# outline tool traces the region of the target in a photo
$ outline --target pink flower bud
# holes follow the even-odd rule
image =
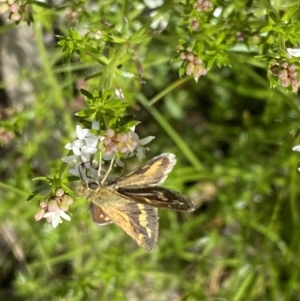
[[[186,74],[189,75],[193,74],[193,73],[195,66],[193,63],[189,63],[186,67]]]
[[[290,83],[291,82],[287,79],[282,79],[281,81],[281,85],[284,87],[288,87]]]
[[[56,200],[50,200],[48,203],[48,211],[50,212],[54,212],[60,209]]]
[[[190,52],[187,56],[187,58],[190,62],[194,61],[194,55],[191,53]]]
[[[286,69],[279,71],[278,76],[279,78],[283,80],[283,79],[287,79],[288,77],[288,73]]]
[[[12,13],[16,13],[20,10],[20,6],[16,3],[14,3],[11,7],[10,5],[10,10]]]
[[[111,138],[115,135],[115,131],[112,129],[108,129],[106,133],[106,136]]]
[[[195,78],[199,78],[201,76],[206,74],[207,72],[207,70],[201,65],[196,65],[193,73]]]
[[[180,59],[184,60],[185,58],[186,60],[186,55],[183,51],[180,55]]]
[[[36,221],[38,221],[42,219],[44,215],[45,211],[45,209],[40,209],[35,213],[34,217]]]
[[[55,196],[60,197],[62,197],[64,194],[65,193],[63,189],[61,188],[60,188],[56,190],[55,195]]]
[[[13,13],[12,15],[11,13],[10,19],[13,21],[19,21],[21,18],[21,14],[19,13]]]
[[[195,57],[194,63],[197,64],[202,64],[202,61],[200,57]]]

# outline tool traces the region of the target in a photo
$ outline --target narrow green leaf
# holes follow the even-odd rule
[[[299,10],[299,4],[297,4],[293,6],[288,9],[284,14],[281,19],[281,21],[285,22],[290,20],[293,15]]]
[[[93,97],[93,95],[88,91],[84,89],[80,89],[80,92],[89,99],[92,99]]]
[[[270,31],[274,29],[272,28],[275,26],[271,25],[270,25],[263,27],[260,31],[260,33],[265,33]]]
[[[26,200],[26,201],[30,201],[31,200],[35,197],[40,193],[43,191],[45,191],[49,189],[50,188],[49,184],[44,184],[42,185],[37,188],[30,194]]]

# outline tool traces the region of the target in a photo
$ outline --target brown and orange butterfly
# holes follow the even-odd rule
[[[147,162],[142,166],[136,169],[125,176],[107,183],[100,182],[94,183],[90,182],[88,185],[89,189],[85,191],[85,197],[90,201],[92,218],[94,222],[101,225],[113,222],[120,227],[137,242],[138,245],[144,248],[148,251],[151,251],[157,242],[159,228],[157,208],[164,208],[179,211],[193,212],[195,209],[191,201],[186,197],[173,190],[158,186],[160,184],[164,182],[176,163],[176,159],[174,154],[164,153]]]

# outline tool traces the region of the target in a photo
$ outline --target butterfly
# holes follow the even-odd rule
[[[136,241],[138,245],[149,251],[153,249],[157,242],[159,229],[158,216],[158,208],[163,208],[181,211],[191,212],[195,210],[194,206],[190,199],[173,190],[159,186],[158,185],[164,182],[176,163],[175,155],[170,153],[163,153],[144,164],[123,177],[107,182],[88,183],[89,191],[85,194],[90,203],[90,208],[93,221],[100,225],[114,223],[124,230],[130,236]]]

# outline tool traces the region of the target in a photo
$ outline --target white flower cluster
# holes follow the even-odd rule
[[[84,163],[85,167],[94,173],[98,164],[102,164],[102,162],[96,162],[94,156],[97,152],[101,152],[101,159],[105,161],[110,161],[115,157],[115,153],[118,152],[125,158],[131,157],[136,155],[139,161],[141,161],[145,155],[145,146],[156,137],[150,136],[142,139],[134,132],[136,127],[132,127],[129,132],[123,133],[115,133],[113,129],[108,129],[105,136],[95,136],[90,129],[84,129],[77,125],[76,130],[77,139],[72,142],[67,144],[65,148],[72,151],[73,155],[62,158],[62,161],[68,164],[70,173],[79,177],[82,178],[83,174],[80,174],[80,166]],[[115,159],[116,164],[122,167],[125,164],[120,160],[116,158]],[[92,123],[92,129],[99,129],[99,123]]]
[[[80,177],[79,167],[82,163],[86,163],[91,165],[92,157],[97,152],[98,148],[98,143],[105,138],[100,136],[96,136],[88,129],[84,129],[77,125],[76,130],[77,139],[72,142],[65,145],[65,149],[72,150],[73,155],[67,156],[62,158],[62,161],[68,164],[70,168],[69,171],[72,174]]]
[[[53,228],[56,228],[59,224],[63,222],[62,218],[70,222],[71,218],[67,213],[68,209],[69,211],[69,207],[73,202],[73,200],[69,195],[65,194],[64,190],[60,188],[55,192],[55,196],[52,197],[49,201],[41,200],[40,203],[40,209],[36,212],[35,216],[35,220],[38,221],[44,218],[48,221],[47,222],[51,224]]]

